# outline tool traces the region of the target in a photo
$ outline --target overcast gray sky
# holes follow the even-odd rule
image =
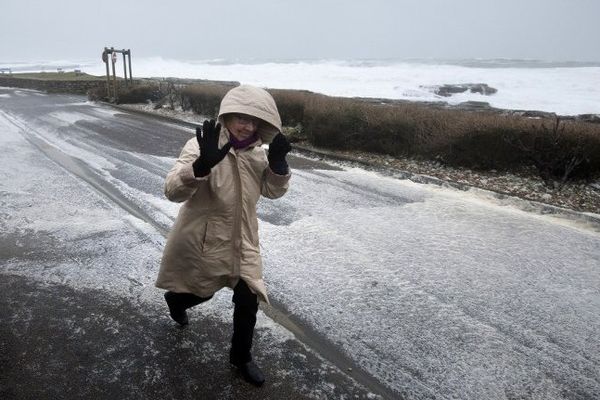
[[[85,59],[99,57],[103,47],[130,48],[134,56],[158,56],[188,60],[214,58],[238,59],[379,58],[521,58],[557,61],[600,61],[600,0],[300,0],[212,0],[146,0],[142,1],[110,0],[2,0],[0,7],[0,62]]]

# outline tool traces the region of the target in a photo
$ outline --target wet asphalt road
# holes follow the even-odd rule
[[[295,177],[289,194],[276,202],[263,202],[259,208],[263,243],[278,243],[262,249],[276,307],[260,314],[255,356],[270,377],[267,386],[258,390],[247,386],[226,364],[231,306],[227,293],[192,312],[192,325],[181,331],[169,320],[159,291],[151,287],[165,236],[173,222],[174,206],[162,196],[163,179],[182,145],[194,132],[188,127],[84,102],[84,98],[0,88],[0,119],[3,165],[0,187],[0,273],[2,277],[0,349],[4,355],[0,392],[16,398],[319,398],[369,398],[372,391],[388,398],[543,399],[591,399],[600,396],[598,320],[600,243],[597,234],[568,221],[557,221],[473,196],[368,174],[363,170],[333,170],[326,163],[290,156]],[[281,328],[283,323],[300,341]],[[362,389],[350,376],[369,388]]]
[[[366,393],[335,369],[324,367],[322,362],[296,341],[287,341],[278,357],[257,347],[255,357],[260,360],[269,380],[262,389],[249,386],[228,363],[227,353],[230,328],[226,323],[208,317],[192,319],[190,327],[182,329],[166,318],[157,318],[157,314],[142,310],[131,299],[112,296],[104,291],[78,291],[63,285],[49,285],[2,273],[0,289],[0,399],[293,399],[322,397],[345,398],[367,398]],[[317,382],[329,382],[336,387],[331,393],[318,395]],[[314,387],[316,395],[310,395]]]
[[[201,309],[191,312],[191,326],[181,329],[166,316],[166,308],[161,301],[143,301],[149,288],[142,289],[133,277],[129,295],[107,290],[82,290],[70,285],[12,274],[0,268],[0,399],[232,399],[377,398],[372,392],[359,384],[350,376],[358,372],[344,372],[292,337],[275,340],[276,346],[272,346],[273,329],[257,327],[254,355],[266,374],[268,382],[260,389],[246,384],[227,361],[231,326],[230,321],[203,313]],[[166,236],[171,220],[157,220],[85,164],[56,150],[30,132],[41,126],[49,126],[66,143],[83,139],[69,136],[68,121],[63,125],[47,119],[71,113],[78,114],[77,132],[88,132],[89,145],[99,151],[112,148],[134,152],[141,155],[128,161],[153,173],[164,175],[164,166],[157,168],[154,157],[174,157],[194,131],[176,125],[164,124],[157,130],[155,121],[132,114],[109,111],[112,115],[104,121],[96,115],[86,118],[85,98],[65,95],[44,95],[29,91],[0,89],[0,94],[9,93],[12,101],[3,104],[4,111],[30,122],[31,126],[19,126],[31,145],[39,151],[40,162],[57,164],[114,206],[148,223]],[[94,261],[89,254],[70,253],[69,245],[32,232],[3,232],[0,243],[0,266],[15,263],[43,269],[48,260],[72,259]],[[160,197],[163,188],[143,179],[124,175],[122,179]],[[311,168],[310,162],[304,160],[293,167]],[[287,320],[285,312],[273,310],[280,318]],[[146,162],[145,155],[153,157]],[[1,213],[3,219],[11,217]]]

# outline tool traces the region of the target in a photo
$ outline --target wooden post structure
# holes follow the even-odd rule
[[[128,87],[129,83],[133,86],[133,81],[131,65],[131,50],[129,49],[115,50],[114,47],[109,48],[105,47],[102,56],[102,61],[106,64],[107,86],[107,97],[111,99],[111,90],[109,64],[108,66],[109,60],[112,64],[113,86],[112,97],[116,102],[118,95],[118,89],[116,77],[116,67],[117,53],[121,53],[123,57],[123,65],[125,86]],[[127,72],[128,68],[129,70],[129,78]]]

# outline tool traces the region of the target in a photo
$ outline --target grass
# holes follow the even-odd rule
[[[61,73],[55,72],[42,72],[38,73],[20,73],[4,74],[0,75],[0,77],[14,78],[23,79],[30,79],[50,81],[87,81],[106,80],[106,77],[97,76],[91,75],[85,73],[65,72]]]

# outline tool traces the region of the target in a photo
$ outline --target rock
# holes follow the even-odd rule
[[[497,92],[497,89],[491,87],[484,83],[466,83],[464,84],[449,84],[430,86],[421,86],[421,87],[432,91],[436,94],[445,97],[449,97],[453,95],[453,94],[462,93],[469,91],[472,93],[479,93],[485,95],[491,95]]]
[[[477,101],[469,101],[465,102],[462,102],[453,107],[458,108],[464,110],[482,110],[491,109],[491,105],[487,102]]]
[[[564,121],[576,121],[590,123],[600,123],[600,114],[582,114],[574,116],[567,115],[563,116],[557,114],[553,112],[549,112],[532,110],[499,110],[501,115],[508,115],[525,117],[529,118],[538,119],[548,118],[553,119],[559,117]]]
[[[537,119],[542,118],[556,118],[558,114],[551,112],[540,111],[530,110],[507,110],[504,114],[524,117]]]
[[[600,123],[600,114],[581,114],[575,117],[575,119],[579,121],[595,123]]]

